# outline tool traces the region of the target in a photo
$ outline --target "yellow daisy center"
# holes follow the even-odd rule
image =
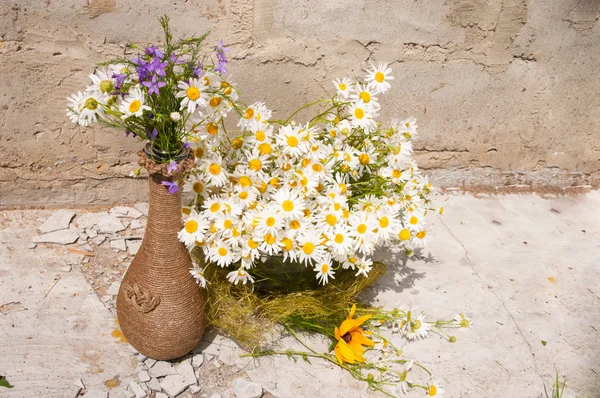
[[[337,222],[337,218],[335,215],[331,214],[327,214],[326,217],[326,221],[330,226],[334,226]]]
[[[362,234],[366,233],[367,229],[367,226],[364,224],[359,224],[357,228],[357,232],[360,234]]]
[[[209,166],[209,172],[214,175],[219,175],[221,171],[221,167],[218,164],[214,163]]]
[[[264,143],[260,145],[259,144],[258,148],[261,155],[270,154],[272,153],[272,149],[271,145],[267,143]]]
[[[379,224],[381,228],[387,228],[389,224],[389,220],[388,218],[384,216],[379,220]]]
[[[323,167],[319,164],[317,163],[312,165],[312,169],[313,171],[318,173],[322,171],[323,169]]]
[[[237,150],[241,148],[243,144],[243,140],[241,139],[234,139],[232,143],[232,148],[235,150]]]
[[[435,396],[437,394],[437,390],[436,386],[432,385],[430,387],[429,385],[428,394],[430,396]]]
[[[385,77],[384,73],[383,73],[379,71],[375,73],[375,79],[378,83],[382,83],[384,81]]]
[[[194,149],[194,155],[197,159],[198,158],[202,157],[204,152],[202,148],[198,147]]]
[[[260,159],[252,159],[249,163],[249,168],[254,171],[258,171],[261,169],[262,165],[262,163]]]
[[[224,255],[225,257],[228,253],[227,249],[223,247],[222,247],[218,249],[218,254],[223,257]]]
[[[256,140],[261,142],[265,140],[266,136],[264,132],[262,131],[258,131],[255,136]]]
[[[421,231],[416,234],[416,236],[417,238],[422,239],[426,237],[426,231]]]
[[[213,135],[217,135],[218,133],[218,126],[217,126],[213,123],[208,123],[206,127],[206,130],[208,134]]]
[[[268,217],[265,222],[268,227],[272,227],[274,226],[276,221],[274,217]]]
[[[396,169],[394,169],[392,173],[393,178],[400,178],[401,174],[401,171]]]
[[[276,238],[272,235],[270,234],[266,234],[264,240],[267,244],[271,245],[275,243],[276,242]]]
[[[213,203],[210,207],[210,211],[214,213],[218,212],[220,209],[220,204],[218,203]]]
[[[410,237],[411,235],[409,230],[408,229],[404,229],[400,231],[399,236],[400,240],[406,241],[406,240],[410,239]]]
[[[186,232],[191,234],[192,233],[196,232],[198,228],[198,223],[194,220],[188,220],[185,225]]]
[[[244,191],[242,191],[241,193],[240,191],[239,197],[240,199],[245,200],[247,199],[249,195],[248,192]]]
[[[252,185],[252,181],[249,177],[245,176],[241,176],[239,179],[240,186],[247,187]]]
[[[326,274],[329,270],[329,268],[328,264],[324,263],[326,264],[322,264],[321,270],[322,274]]]
[[[96,110],[99,105],[98,101],[96,99],[92,98],[89,98],[85,101],[84,106],[84,107],[90,110]]]
[[[201,193],[203,190],[203,184],[199,182],[197,182],[193,184],[193,191],[197,193]]]
[[[300,228],[300,222],[296,220],[292,220],[290,223],[290,228],[296,230]]]
[[[364,91],[359,94],[360,99],[362,99],[364,103],[369,103],[371,99],[371,96],[369,92]]]
[[[254,115],[254,110],[252,108],[248,108],[245,112],[244,116],[246,120],[247,119],[251,119]]]
[[[366,165],[370,164],[370,157],[368,154],[364,153],[360,155],[359,156],[359,161],[361,165]]]
[[[292,147],[296,147],[297,146],[299,142],[297,138],[294,136],[288,136],[287,138],[287,142],[288,146]]]
[[[310,242],[308,242],[303,245],[303,252],[308,255],[312,254],[315,248],[314,244]]]
[[[283,242],[285,246],[284,247],[286,251],[288,251],[292,250],[293,246],[293,242],[288,238],[284,238],[283,240],[282,238],[282,244]]]
[[[342,84],[338,84],[340,85],[338,86],[341,91],[345,91],[347,89],[347,85],[343,83],[340,83]]]
[[[286,200],[282,202],[282,207],[284,211],[289,212],[293,210],[294,208],[294,203],[290,200]]]
[[[141,101],[136,99],[130,103],[129,110],[131,113],[135,113],[136,112],[140,109],[141,105]]]
[[[265,182],[261,182],[261,184],[258,188],[259,192],[263,194],[267,191],[268,187],[268,186]]]
[[[186,91],[186,96],[192,101],[196,101],[200,96],[200,92],[198,88],[193,86],[190,86]]]
[[[256,242],[251,238],[247,241],[248,245],[251,249],[256,249],[258,247],[258,243]]]
[[[418,222],[418,218],[416,216],[412,216],[409,221],[411,223],[409,224],[416,225]]]
[[[344,236],[341,234],[336,234],[336,235],[334,239],[335,242],[339,244],[343,243],[344,239]]]
[[[279,179],[275,177],[273,178],[269,181],[269,183],[270,185],[275,187],[279,186]]]
[[[231,228],[233,224],[231,220],[227,219],[226,221],[225,219],[223,226],[224,224],[224,228],[229,229]]]
[[[210,101],[209,100],[209,105],[213,108],[214,108],[218,107],[221,103],[222,102],[222,98],[220,97],[212,97]]]

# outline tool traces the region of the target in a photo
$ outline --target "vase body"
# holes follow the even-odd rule
[[[117,299],[117,313],[120,326],[128,342],[141,353],[156,360],[168,360],[180,357],[188,353],[199,343],[205,328],[205,309],[206,299],[204,290],[200,288],[189,272],[192,262],[186,247],[180,242],[177,236],[182,227],[181,218],[181,191],[170,195],[163,181],[174,179],[155,172],[149,176],[149,207],[148,220],[143,240],[139,250],[123,278]]]

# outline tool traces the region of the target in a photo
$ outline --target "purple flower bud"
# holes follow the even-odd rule
[[[180,189],[177,182],[163,181],[162,180],[162,185],[166,186],[168,189],[169,194],[173,195],[174,194],[181,191],[180,190]]]
[[[177,162],[173,160],[168,164],[167,171],[169,173],[171,173],[178,170],[178,164],[176,163]]]

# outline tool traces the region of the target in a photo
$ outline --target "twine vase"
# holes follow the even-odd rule
[[[181,216],[181,191],[171,195],[162,181],[173,181],[177,179],[194,164],[193,155],[186,155],[175,174],[167,174],[166,165],[156,163],[140,150],[140,164],[149,171],[149,209],[147,226],[141,246],[124,277],[117,298],[117,314],[120,326],[128,342],[141,353],[156,360],[168,360],[180,357],[188,353],[199,343],[205,328],[205,294],[189,273],[192,263],[188,252],[177,236],[182,227]]]

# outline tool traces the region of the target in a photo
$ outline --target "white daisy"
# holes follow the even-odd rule
[[[128,95],[124,99],[119,106],[119,111],[124,114],[120,118],[124,120],[131,116],[141,117],[144,110],[152,110],[149,106],[145,105],[145,96],[142,90],[137,86],[129,90]]]
[[[337,95],[340,97],[344,98],[348,98],[349,95],[351,91],[351,85],[352,83],[350,79],[346,77],[340,80],[339,78],[332,82],[333,83],[337,91]]]
[[[355,244],[354,240],[350,235],[348,228],[345,224],[338,224],[331,234],[328,235],[328,240],[326,244],[330,249],[332,253],[342,256],[344,256],[350,253]]]
[[[368,274],[372,268],[373,263],[372,260],[367,258],[363,257],[355,264],[357,268],[358,271],[355,276],[363,275],[367,278]]]
[[[254,280],[253,278],[245,269],[241,268],[238,269],[238,270],[228,273],[227,278],[230,282],[236,285],[240,282],[244,283],[245,284],[249,281],[254,284]]]
[[[189,273],[193,276],[196,281],[202,288],[206,289],[207,280],[205,278],[203,274],[203,270],[199,268],[191,268]]]
[[[377,127],[377,122],[373,119],[376,115],[361,101],[353,103],[350,107],[349,112],[351,116],[351,121],[354,126],[359,127],[367,131],[374,131]]]
[[[376,68],[371,62],[371,69],[367,71],[366,81],[368,82],[368,86],[375,89],[379,93],[384,93],[391,87],[390,80],[394,80],[393,75],[391,77],[392,69],[387,66],[389,65],[380,61]]]
[[[410,241],[412,247],[415,248],[422,248],[426,246],[428,240],[428,236],[427,231],[423,229],[416,232]]]
[[[285,125],[280,128],[276,136],[277,142],[281,149],[284,155],[289,155],[293,157],[300,157],[307,152],[307,143],[302,138],[299,134],[300,130],[297,126]]]
[[[201,161],[203,168],[206,172],[206,179],[208,184],[212,186],[220,187],[224,185],[228,180],[228,174],[222,159],[218,154],[213,154],[208,156]]]
[[[77,123],[82,126],[88,126],[92,123],[97,121],[98,117],[102,117],[104,114],[104,107],[108,98],[99,92],[78,92],[77,94],[73,94],[68,98],[67,115],[73,123]]]
[[[325,252],[324,248],[321,244],[321,237],[316,234],[307,232],[302,234],[298,236],[299,254],[299,261],[306,264],[311,264],[317,262],[321,260]]]
[[[285,219],[296,219],[302,216],[305,206],[303,200],[299,196],[297,192],[289,189],[279,189],[272,199],[278,204],[277,208],[279,212],[283,215]]]
[[[188,113],[194,113],[194,112],[198,106],[207,106],[207,101],[208,95],[204,91],[206,86],[197,79],[191,78],[188,83],[184,81],[180,81],[178,84],[179,91],[176,95],[177,98],[184,98],[181,102],[180,109],[187,108]]]
[[[116,80],[112,78],[113,72],[105,68],[97,68],[94,74],[90,74],[89,77],[93,83],[91,86],[87,87],[86,91],[96,92],[94,91],[100,92],[104,94],[110,95],[113,90]]]
[[[442,388],[443,382],[441,379],[434,380],[432,377],[427,384],[427,391],[426,395],[429,397],[436,397],[440,398],[444,396],[444,389]]]
[[[205,238],[205,234],[210,226],[210,222],[205,218],[196,214],[191,214],[186,221],[182,229],[178,235],[179,240],[184,243],[188,247],[193,247],[197,241],[202,242]]]
[[[322,285],[326,285],[329,281],[329,278],[334,279],[336,278],[333,276],[335,273],[332,269],[332,265],[331,258],[329,254],[325,254],[319,261],[315,263],[315,267],[314,269],[317,273],[316,277]]]
[[[470,329],[473,324],[472,320],[467,318],[464,314],[460,313],[460,314],[455,315],[454,320],[459,324],[460,328],[461,331],[465,331],[469,329]]]
[[[208,257],[209,261],[215,263],[221,267],[226,267],[240,259],[239,256],[234,255],[231,246],[227,242],[219,240],[214,240],[212,246],[208,250]]]

